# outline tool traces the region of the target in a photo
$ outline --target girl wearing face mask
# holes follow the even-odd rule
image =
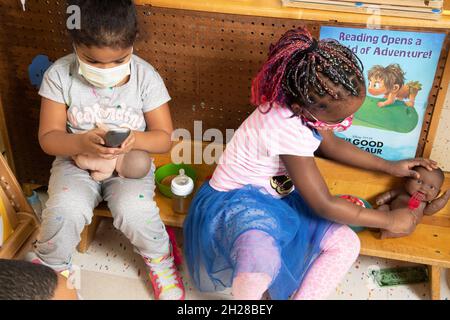
[[[147,176],[139,179],[125,179],[117,174],[94,180],[87,167],[80,168],[72,161],[81,155],[97,160],[113,162],[129,155],[133,152],[164,153],[171,149],[172,122],[168,103],[170,97],[162,79],[156,70],[147,62],[133,54],[133,46],[137,33],[136,8],[131,0],[69,0],[68,5],[78,5],[81,10],[81,29],[69,30],[73,40],[74,52],[56,61],[46,72],[39,93],[42,97],[39,136],[40,145],[47,154],[57,156],[52,166],[48,192],[50,196],[43,214],[43,220],[34,250],[27,258],[33,262],[45,264],[61,272],[70,268],[72,254],[80,240],[80,234],[85,226],[91,222],[94,208],[103,200],[107,201],[114,220],[114,226],[122,231],[145,261],[156,299],[184,299],[183,283],[175,265],[166,229],[160,218],[158,208],[153,198],[155,189],[153,170],[147,170]],[[105,147],[105,130],[124,126],[131,129],[131,134],[118,148]]]
[[[353,115],[363,103],[366,92],[361,63],[351,50],[332,40],[316,41],[305,28],[287,31],[276,44],[271,46],[268,59],[254,80],[252,87],[252,103],[258,107],[243,123],[228,144],[210,181],[206,182],[195,196],[185,223],[185,254],[190,273],[200,290],[211,291],[231,287],[233,296],[238,299],[260,299],[267,289],[272,299],[324,299],[333,291],[359,254],[359,239],[347,224],[379,228],[396,232],[414,229],[416,219],[407,208],[383,212],[363,208],[331,195],[314,161],[315,152],[319,151],[325,156],[347,164],[366,169],[383,171],[396,176],[418,176],[412,167],[421,165],[431,170],[436,164],[428,160],[418,159],[395,162],[390,162],[374,156],[335,136],[332,131],[344,130],[350,126]]]

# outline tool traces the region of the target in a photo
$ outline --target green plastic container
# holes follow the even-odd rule
[[[343,198],[346,197],[350,197],[354,199],[356,199],[362,202],[362,206],[365,208],[372,209],[372,207],[370,203],[360,197],[357,196],[344,194],[344,195],[339,194],[339,195],[336,196]],[[353,231],[357,233],[362,231],[365,230],[365,227],[359,226],[349,225],[349,226]],[[355,201],[350,201],[353,202]]]
[[[161,183],[163,179],[169,176],[174,175],[178,175],[180,169],[184,169],[186,175],[190,177],[193,181],[195,186],[197,176],[196,172],[192,166],[185,164],[177,164],[169,163],[171,164],[164,165],[158,168],[155,172],[155,178],[156,184],[160,192],[165,196],[172,199],[172,194],[170,185],[166,185]]]

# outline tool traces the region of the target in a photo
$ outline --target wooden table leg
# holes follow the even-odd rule
[[[446,280],[447,288],[450,289],[450,268],[445,270],[446,276]]]
[[[81,253],[85,253],[88,249],[92,241],[93,240],[99,224],[102,218],[101,216],[96,216],[95,214],[92,218],[91,224],[85,226],[85,227],[80,236],[80,242],[78,246],[78,251]]]
[[[431,295],[431,299],[434,300],[440,300],[440,295],[441,275],[441,268],[437,266],[429,266],[430,281]]]

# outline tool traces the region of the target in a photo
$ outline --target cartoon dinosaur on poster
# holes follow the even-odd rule
[[[377,107],[385,107],[394,104],[396,100],[400,100],[404,101],[405,105],[410,107],[414,107],[416,97],[418,93],[422,88],[422,84],[418,81],[411,81],[405,84],[405,73],[402,69],[399,64],[391,64],[386,67],[379,65],[375,65],[368,71],[369,86],[368,91],[370,95],[375,96],[383,95],[387,100],[378,102]]]

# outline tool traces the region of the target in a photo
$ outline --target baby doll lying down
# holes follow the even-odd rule
[[[379,205],[378,210],[387,211],[402,208],[409,207],[416,216],[418,224],[422,219],[424,215],[432,215],[444,208],[450,198],[450,190],[447,190],[441,197],[437,198],[441,190],[440,189],[444,181],[444,175],[441,169],[436,169],[429,171],[422,167],[417,167],[413,169],[420,174],[420,178],[407,178],[403,186],[397,189],[391,190],[377,197],[376,204]],[[392,238],[406,236],[410,234],[396,234],[386,231],[381,231],[381,238]]]
[[[86,154],[82,154],[72,157],[78,167],[85,170],[90,170],[92,178],[97,181],[101,181],[108,178],[116,171],[119,176],[126,178],[140,179],[146,176],[150,169],[151,165],[151,160],[149,155],[147,152],[139,150],[132,150],[126,154],[117,156],[117,158],[109,160]]]

